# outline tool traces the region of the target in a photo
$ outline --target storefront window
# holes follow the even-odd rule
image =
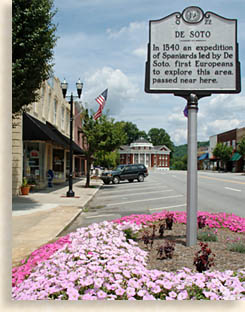
[[[59,179],[63,179],[64,177],[64,150],[60,149],[53,149],[53,164],[54,178]]]
[[[28,183],[38,184],[43,181],[44,181],[45,177],[44,166],[45,144],[43,143],[24,142],[23,169],[23,176],[27,177],[28,181]]]

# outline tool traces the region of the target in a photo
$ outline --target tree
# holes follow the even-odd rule
[[[117,150],[109,152],[100,150],[100,151],[95,152],[94,159],[95,157],[94,164],[94,165],[98,165],[107,168],[114,168],[119,164],[120,160],[120,156]]]
[[[53,0],[34,0],[30,1],[22,0],[13,0],[12,3],[12,85],[12,111],[13,115],[23,110],[25,106],[38,100],[38,91],[40,88],[42,82],[50,77],[52,66],[51,62],[53,55],[53,49],[57,39],[55,36],[56,26],[52,23],[52,19],[56,12],[57,11],[52,11],[53,7]]]
[[[171,169],[176,170],[187,170],[187,154],[181,157],[172,158],[170,162],[171,164]]]
[[[122,128],[126,135],[125,140],[123,143],[123,144],[130,145],[130,144],[138,139],[139,139],[140,135],[139,130],[136,125],[131,122],[129,122],[121,121],[116,123],[121,124]]]
[[[228,146],[222,143],[217,143],[213,151],[213,155],[221,160],[224,164],[225,170],[227,169],[227,163],[230,159],[233,151],[231,146]]]
[[[161,129],[155,128],[151,128],[148,133],[148,136],[151,142],[154,146],[161,145],[166,145],[172,152],[174,148],[174,145],[170,138],[170,137],[166,131],[164,129],[160,128]]]
[[[96,153],[104,153],[105,157],[109,152],[115,151],[125,140],[125,136],[124,132],[120,123],[115,124],[113,119],[108,119],[107,115],[103,115],[95,121],[93,118],[93,115],[89,115],[88,110],[89,109],[85,109],[82,115],[82,119],[83,143],[83,147],[85,154],[87,162],[87,174],[86,187],[89,187],[90,183],[90,172],[92,160],[96,155]]]
[[[244,162],[245,156],[245,136],[243,136],[241,140],[241,141],[238,142],[237,150],[239,154],[241,154],[243,158],[243,162]]]
[[[241,140],[241,141],[238,142],[237,149],[238,153],[242,155],[243,156],[245,156],[245,136],[243,136]]]

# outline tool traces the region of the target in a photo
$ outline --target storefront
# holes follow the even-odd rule
[[[37,188],[42,188],[46,186],[48,182],[48,170],[53,170],[53,183],[62,183],[66,181],[67,176],[66,176],[69,171],[69,156],[70,140],[56,129],[53,125],[48,122],[44,123],[33,117],[25,113],[23,115],[23,176],[27,177],[29,183],[33,184]],[[76,155],[82,155],[84,154],[80,147],[76,143],[72,142],[73,154]]]
[[[41,185],[45,184],[46,177],[45,166],[45,143],[43,142],[24,142],[23,151],[23,176],[27,177],[28,181],[28,183],[30,183],[34,185]]]

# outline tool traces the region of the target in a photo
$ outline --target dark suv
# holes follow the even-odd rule
[[[119,165],[115,170],[106,172],[103,172],[100,178],[102,179],[105,184],[109,184],[111,181],[115,184],[117,184],[121,182],[119,181],[127,180],[132,183],[136,178],[139,182],[143,182],[145,177],[148,176],[148,171],[144,164],[129,164],[127,165]]]

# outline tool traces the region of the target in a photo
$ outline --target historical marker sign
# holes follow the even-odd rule
[[[145,91],[151,93],[177,93],[185,94],[193,92],[202,94],[209,93],[237,93],[241,91],[240,82],[240,64],[238,60],[237,25],[237,19],[227,19],[211,12],[204,13],[199,7],[188,7],[181,13],[177,12],[159,20],[154,20],[150,21],[148,52],[148,57],[146,65],[146,72]]]

